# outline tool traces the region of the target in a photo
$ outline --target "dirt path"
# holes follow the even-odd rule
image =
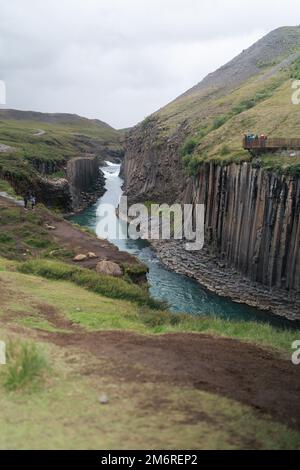
[[[79,264],[84,267],[94,268],[99,261],[99,259],[106,259],[118,263],[129,263],[137,264],[137,259],[126,252],[119,251],[117,247],[106,240],[98,239],[86,232],[80,230],[67,221],[61,221],[49,220],[50,224],[54,224],[56,228],[53,232],[54,239],[60,244],[72,249],[77,253],[81,253],[85,254],[89,252],[95,253],[98,257],[97,259],[87,259]]]
[[[44,135],[46,132],[45,130],[39,129],[33,134],[33,135],[37,137],[40,136]]]
[[[270,415],[274,419],[300,430],[300,367],[295,366],[290,362],[253,345],[234,340],[197,334],[170,334],[159,336],[147,336],[126,332],[116,331],[87,333],[74,330],[74,334],[42,334],[48,339],[59,345],[67,348],[72,346],[89,352],[101,360],[105,359],[110,367],[99,370],[94,366],[85,373],[114,375],[122,381],[133,382],[164,382],[183,385],[228,397],[250,406],[258,412]]]

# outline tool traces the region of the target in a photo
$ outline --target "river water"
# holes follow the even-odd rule
[[[136,256],[149,267],[148,280],[151,294],[154,298],[167,301],[172,312],[183,312],[198,315],[211,315],[228,319],[255,321],[273,324],[280,327],[290,326],[290,322],[286,321],[245,305],[235,303],[228,299],[220,297],[208,291],[192,279],[168,270],[160,262],[147,242],[143,240],[117,239],[108,239],[120,249]],[[105,237],[100,221],[99,208],[101,204],[111,204],[117,207],[122,193],[123,180],[119,177],[120,165],[107,162],[107,167],[102,168],[106,178],[106,193],[99,199],[97,203],[84,211],[72,217],[73,221],[94,230],[100,237]],[[127,223],[118,219],[115,213],[110,216],[116,220],[111,221],[117,224],[119,232],[125,234],[127,230]]]

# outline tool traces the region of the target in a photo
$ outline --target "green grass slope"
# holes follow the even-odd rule
[[[297,332],[276,331],[272,327],[240,324],[211,319],[202,319],[170,314],[142,308],[135,302],[112,299],[65,280],[52,280],[36,275],[20,273],[17,263],[0,258],[0,338],[7,342],[8,364],[0,369],[0,399],[2,403],[0,449],[82,449],[128,448],[201,449],[297,449],[300,444],[300,433],[266,415],[257,413],[253,408],[218,394],[201,391],[194,387],[164,382],[123,379],[120,375],[120,364],[106,355],[98,357],[83,349],[73,339],[73,345],[68,345],[68,339],[82,331],[86,336],[114,330],[130,331],[142,335],[182,332],[208,333],[238,338],[277,349],[285,354]],[[104,393],[109,399],[108,404],[100,406],[99,399]],[[137,377],[149,372],[138,366]],[[127,360],[125,355],[122,360],[123,367]]]
[[[59,171],[69,159],[89,154],[101,155],[102,150],[121,152],[122,134],[100,120],[90,120],[76,115],[66,114],[51,114],[1,109],[0,114],[0,176],[9,178],[10,174],[16,182],[21,177],[29,178],[33,176],[36,168],[42,165],[47,164],[53,177],[62,176]]]

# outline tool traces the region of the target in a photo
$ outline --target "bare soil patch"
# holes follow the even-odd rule
[[[75,347],[87,351],[96,357],[110,364],[109,368],[98,370],[93,367],[85,373],[113,375],[123,382],[146,382],[182,385],[225,396],[250,406],[260,413],[269,414],[272,418],[300,430],[300,368],[274,354],[251,344],[229,339],[198,334],[188,334],[180,333],[157,336],[148,336],[119,331],[99,332],[76,331],[72,335],[47,333],[44,337],[63,347]]]

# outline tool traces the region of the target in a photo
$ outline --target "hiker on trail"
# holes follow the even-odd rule
[[[30,198],[30,201],[32,210],[34,210],[36,203],[36,199],[35,195],[32,194]]]
[[[28,207],[28,202],[30,201],[30,197],[31,197],[30,193],[26,192],[28,193],[25,193],[24,198],[24,207],[26,211]]]

